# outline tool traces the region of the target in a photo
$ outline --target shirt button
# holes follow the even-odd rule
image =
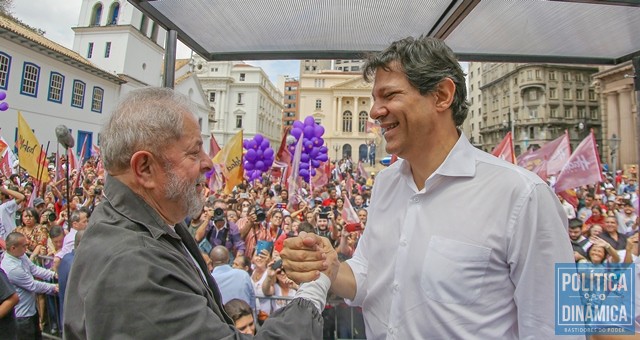
[[[388,327],[388,333],[389,335],[393,335],[394,333],[394,328],[392,327]]]
[[[393,291],[394,293],[398,293],[399,291],[399,284],[396,282],[394,282],[393,285]]]
[[[403,238],[400,242],[400,244],[401,246],[406,247],[407,245],[407,241],[404,239]]]
[[[414,203],[419,203],[420,199],[417,197],[415,197],[410,200]]]

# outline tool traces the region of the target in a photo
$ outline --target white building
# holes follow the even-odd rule
[[[269,79],[265,72],[260,68],[238,62],[206,62],[198,56],[194,56],[193,67],[205,93],[215,118],[215,123],[212,130],[217,141],[221,145],[226,144],[229,139],[242,129],[245,139],[250,139],[258,133],[269,139],[273,148],[278,148],[281,138],[283,102],[283,95]]]

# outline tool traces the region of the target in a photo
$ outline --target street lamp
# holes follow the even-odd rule
[[[617,151],[620,144],[621,139],[617,137],[618,136],[614,133],[608,141],[609,143],[612,168],[614,179],[616,175]]]
[[[337,162],[338,158],[338,151],[340,150],[340,146],[336,144],[334,146],[333,144],[333,149],[335,152],[335,156],[336,154],[335,159]]]

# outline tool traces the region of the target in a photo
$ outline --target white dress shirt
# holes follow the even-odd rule
[[[463,134],[441,166],[427,179],[423,190],[418,190],[413,180],[408,162],[401,160],[379,173],[373,189],[367,227],[352,259],[347,261],[354,273],[357,286],[356,298],[348,303],[363,307],[367,339],[548,339],[554,337],[554,263],[574,263],[572,248],[568,237],[566,214],[552,190],[536,175],[474,148]]]

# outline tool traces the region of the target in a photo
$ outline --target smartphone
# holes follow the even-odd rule
[[[282,209],[284,208],[284,204],[282,203],[277,203],[276,206],[277,209]]]
[[[349,232],[353,232],[362,231],[363,229],[361,223],[349,223],[344,226],[345,230]]]
[[[83,188],[79,187],[74,189],[74,195],[77,196],[83,196]]]
[[[266,250],[265,249],[270,253],[272,252],[273,246],[273,242],[269,241],[259,240],[258,241],[256,245],[256,254],[258,254],[258,255],[262,253],[262,250]]]
[[[273,263],[271,267],[273,270],[277,270],[277,269],[282,267],[282,259],[279,259]]]

